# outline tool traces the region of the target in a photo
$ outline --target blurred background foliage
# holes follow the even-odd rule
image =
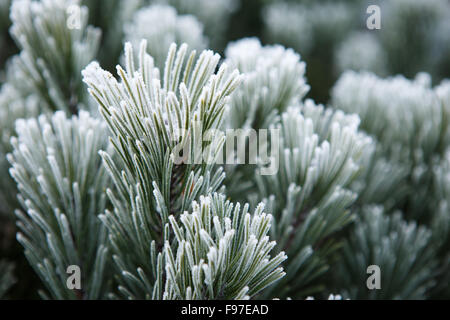
[[[116,40],[123,37],[123,24],[131,20],[133,12],[138,8],[153,3],[168,3],[176,8],[179,14],[193,14],[204,24],[204,31],[209,39],[209,47],[214,50],[223,53],[228,42],[247,37],[259,37],[264,45],[276,43],[295,49],[307,64],[307,76],[311,89],[308,96],[321,103],[328,102],[331,88],[342,72],[347,69],[368,70],[382,76],[401,74],[412,79],[418,72],[425,71],[432,75],[435,84],[450,75],[450,44],[448,40],[450,33],[450,0],[253,0],[211,0],[209,7],[202,5],[203,10],[198,10],[202,1],[194,0],[155,0],[109,1],[107,6],[104,0],[82,0],[89,9],[89,23],[102,29],[103,33],[99,59],[112,70],[121,52],[122,45]],[[18,51],[8,33],[10,22],[8,15],[11,0],[0,0],[0,67],[3,71],[6,59]],[[381,7],[381,30],[367,30],[366,21],[369,15],[366,10],[372,3]],[[111,19],[115,12],[120,12],[119,19]]]

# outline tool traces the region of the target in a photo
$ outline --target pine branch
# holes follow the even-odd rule
[[[262,46],[257,38],[248,38],[229,44],[226,50],[227,63],[235,67],[244,74],[243,83],[233,96],[229,114],[228,128],[243,128],[264,129],[274,122],[276,116],[286,110],[288,106],[302,99],[310,89],[306,83],[305,76],[306,64],[300,60],[300,56],[291,49],[286,49],[279,45],[271,46]]]
[[[431,232],[427,228],[418,226],[414,223],[408,223],[402,220],[400,212],[390,216],[385,214],[382,207],[366,207],[358,217],[355,228],[352,232],[347,243],[345,244],[343,258],[335,272],[335,276],[341,284],[341,288],[345,288],[345,295],[353,299],[423,299],[427,297],[427,292],[434,284],[434,277],[436,270],[435,250],[431,242]],[[376,265],[380,267],[381,277],[381,290],[368,290],[366,283],[368,276],[366,270],[369,265]]]
[[[448,102],[450,95],[450,85],[446,82],[433,89],[431,85],[431,77],[427,74],[419,74],[412,82],[399,75],[393,78],[381,79],[370,73],[361,73],[347,72],[340,78],[333,91],[333,100],[336,106],[348,112],[357,112],[361,117],[361,128],[374,137],[376,143],[372,148],[372,152],[367,153],[364,161],[366,169],[362,177],[353,187],[360,195],[358,201],[360,207],[371,203],[384,205],[386,214],[396,210],[402,210],[405,218],[427,226],[431,229],[433,235],[430,241],[433,245],[439,265],[434,281],[439,284],[448,280],[447,269],[450,262],[448,254],[450,221],[448,211],[448,183],[446,173],[448,166],[448,151],[450,127],[450,106]],[[392,297],[426,297],[429,285],[421,289],[420,293],[404,293],[401,288],[378,294],[373,296]],[[432,291],[443,291],[442,285]]]
[[[86,7],[79,7],[79,16],[70,17],[68,9],[79,4],[76,0],[45,0],[41,1],[21,0],[14,0],[11,9],[12,26],[10,32],[20,50],[18,66],[18,77],[30,87],[48,110],[64,110],[69,113],[76,114],[80,108],[90,108],[81,79],[81,71],[95,56],[97,52],[100,38],[100,31],[87,25],[88,11]],[[76,19],[73,26],[68,25],[71,19]]]
[[[90,64],[83,72],[84,80],[89,85],[89,91],[99,104],[101,113],[110,129],[117,158],[113,159],[109,153],[102,152],[103,160],[115,184],[115,191],[108,190],[108,194],[114,206],[114,210],[106,212],[102,217],[110,232],[110,237],[115,253],[115,260],[121,275],[127,274],[126,278],[119,276],[120,289],[125,296],[135,298],[162,298],[162,286],[153,285],[162,281],[160,273],[155,270],[163,265],[157,254],[168,239],[167,225],[170,215],[177,214],[189,209],[193,200],[219,189],[224,177],[222,170],[214,168],[214,162],[223,144],[222,137],[211,142],[211,152],[207,158],[197,159],[196,150],[198,141],[202,142],[207,131],[220,128],[228,96],[234,91],[241,80],[237,71],[230,72],[224,63],[215,74],[220,57],[210,51],[204,51],[196,61],[195,52],[188,53],[185,43],[177,50],[175,43],[170,47],[162,80],[158,69],[154,67],[153,58],[146,53],[146,42],[142,41],[136,64],[131,44],[125,44],[125,70],[118,66],[119,82],[109,73],[101,69],[97,63]],[[128,278],[145,279],[145,287],[134,285]],[[184,157],[179,159],[181,149]]]
[[[108,147],[105,125],[98,120],[93,119],[85,112],[81,112],[79,117],[66,118],[63,112],[59,111],[50,118],[41,115],[39,119],[17,120],[17,129],[18,137],[12,139],[13,151],[9,158],[12,167],[10,171],[18,186],[22,206],[26,212],[16,211],[20,232],[17,236],[18,241],[24,246],[27,258],[48,289],[51,297],[55,299],[95,299],[103,297],[108,287],[107,269],[108,253],[105,230],[97,215],[104,211],[107,201],[104,191],[110,183],[97,151]],[[69,289],[66,283],[68,276],[66,271],[70,265],[80,266],[82,286],[81,291]]]
[[[428,200],[435,192],[433,188],[435,177],[432,169],[443,157],[449,143],[450,121],[450,110],[445,98],[446,87],[442,85],[440,95],[431,88],[429,75],[421,74],[413,82],[401,76],[385,79],[381,79],[372,74],[348,72],[341,77],[333,90],[333,105],[349,113],[357,113],[361,118],[361,129],[371,135],[377,143],[371,157],[366,158],[369,172],[359,184],[358,189],[362,189],[361,203],[383,203],[388,210],[393,207],[402,210],[409,217],[429,222],[433,214],[437,211],[434,202]]]
[[[276,257],[270,258],[269,253],[276,245],[275,241],[270,242],[268,234],[271,225],[272,217],[264,213],[262,205],[257,208],[253,214],[248,214],[248,204],[241,210],[239,203],[235,205],[226,200],[224,195],[215,194],[208,197],[200,197],[200,203],[194,202],[192,213],[185,213],[180,217],[181,226],[173,216],[169,217],[172,229],[176,238],[175,247],[166,242],[164,250],[167,279],[164,299],[249,299],[284,276],[283,269],[279,266],[286,258],[284,252],[279,253]]]
[[[18,207],[17,196],[16,198],[17,191],[16,184],[10,176],[8,172],[10,166],[6,158],[7,154],[13,150],[10,144],[10,138],[15,135],[15,129],[14,124],[16,119],[23,118],[34,117],[38,115],[41,110],[39,100],[35,95],[31,94],[31,90],[25,85],[15,76],[18,65],[18,58],[12,58],[7,67],[7,81],[0,89],[0,177],[0,215],[6,218],[12,218],[14,209]]]
[[[360,171],[360,159],[370,141],[367,137],[358,132],[359,119],[355,116],[350,116],[315,105],[311,100],[307,100],[304,105],[289,108],[281,117],[281,123],[277,126],[281,131],[279,151],[279,170],[277,174],[264,176],[256,174],[255,178],[257,182],[259,196],[263,197],[268,209],[274,216],[275,222],[271,234],[272,238],[277,240],[277,249],[286,251],[290,258],[286,265],[287,276],[267,293],[271,296],[299,298],[324,289],[319,285],[328,268],[329,256],[339,248],[339,240],[332,237],[337,231],[341,230],[351,222],[353,218],[350,208],[358,195],[348,189]]]
[[[231,101],[229,110],[226,117],[225,128],[230,129],[256,129],[267,129],[278,120],[280,113],[284,112],[291,104],[295,104],[305,96],[309,89],[305,79],[305,63],[300,60],[300,56],[291,49],[286,49],[279,45],[269,46],[262,46],[259,40],[255,38],[248,38],[229,44],[226,50],[227,63],[237,68],[243,73],[243,83],[233,95]],[[254,175],[255,165],[230,165],[226,166],[227,177],[226,182],[228,194],[233,200],[246,201],[246,195],[254,189]]]

